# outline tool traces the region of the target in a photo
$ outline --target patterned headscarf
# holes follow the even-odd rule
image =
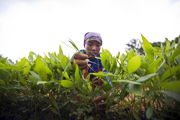
[[[102,46],[102,39],[100,34],[95,32],[87,32],[84,37],[84,45],[88,42],[93,40],[99,42]]]

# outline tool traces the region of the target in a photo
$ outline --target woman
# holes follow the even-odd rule
[[[100,34],[95,32],[87,32],[84,37],[84,46],[85,50],[81,50],[81,53],[76,53],[73,58],[72,63],[74,60],[81,70],[85,70],[84,78],[85,77],[90,73],[96,73],[103,70],[104,67],[103,66],[100,59],[97,59],[97,57],[100,57],[100,51],[102,44],[102,38]],[[100,86],[104,83],[103,82],[99,80],[93,75],[91,75],[90,78],[91,81],[95,81],[94,84],[94,88],[96,85]],[[106,99],[100,96],[93,99],[92,102],[96,102],[97,103],[101,102],[105,100]],[[98,105],[100,106],[96,106],[98,111],[104,111],[106,106],[104,105]],[[81,54],[82,53],[84,54]]]

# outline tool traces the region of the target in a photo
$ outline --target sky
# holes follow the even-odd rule
[[[19,60],[24,57],[28,57],[30,51],[31,51],[42,56],[49,53],[58,52],[60,44],[65,55],[71,57],[76,51],[63,43],[64,42],[70,45],[67,41],[70,39],[76,44],[79,49],[84,49],[83,42],[85,32],[97,32],[101,34],[103,41],[102,48],[110,51],[114,57],[118,52],[125,53],[126,44],[133,39],[141,39],[141,33],[149,42],[164,42],[166,37],[167,39],[172,40],[180,35],[180,0],[0,0],[0,55],[14,61]]]

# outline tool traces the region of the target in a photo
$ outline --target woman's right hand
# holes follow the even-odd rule
[[[81,70],[82,70],[86,68],[87,68],[88,62],[90,60],[86,59],[88,58],[88,55],[87,54],[75,53],[74,57],[71,62],[72,66],[74,61],[75,61],[77,65],[78,65]]]

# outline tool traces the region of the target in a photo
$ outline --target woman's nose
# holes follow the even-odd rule
[[[92,50],[96,50],[96,46],[94,44],[92,47]]]

